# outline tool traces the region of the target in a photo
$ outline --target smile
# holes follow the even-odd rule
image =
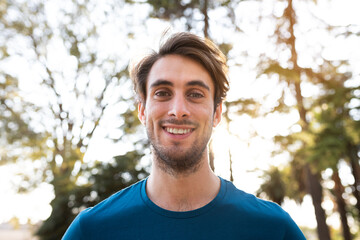
[[[192,130],[192,129],[176,128],[165,127],[164,129],[168,132],[172,134],[179,135],[183,135],[191,132]]]

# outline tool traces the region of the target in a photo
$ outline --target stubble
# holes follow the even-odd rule
[[[187,175],[196,172],[203,162],[202,159],[207,158],[207,147],[212,131],[212,123],[213,119],[209,119],[208,125],[204,132],[203,136],[199,136],[191,146],[192,147],[185,148],[181,143],[177,142],[172,142],[170,146],[165,146],[160,143],[155,139],[155,135],[152,128],[147,128],[147,134],[150,141],[154,164],[155,164],[163,171],[169,174],[174,176],[181,175]],[[189,125],[190,121],[168,120],[159,123],[159,126],[165,122],[180,125],[185,124]],[[191,124],[195,125],[197,124],[191,123]]]

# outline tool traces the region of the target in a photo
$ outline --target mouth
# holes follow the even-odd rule
[[[163,127],[164,130],[169,133],[175,135],[185,135],[192,132],[195,129],[191,128],[184,128],[168,127]]]

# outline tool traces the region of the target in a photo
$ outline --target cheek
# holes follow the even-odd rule
[[[213,125],[214,115],[212,110],[210,109],[198,107],[199,108],[196,108],[193,115],[194,119],[198,119],[196,120],[204,123],[204,124],[212,126]]]
[[[149,105],[147,108],[146,115],[145,113],[146,119],[146,121],[149,125],[151,121],[153,125],[154,123],[152,122],[155,122],[164,117],[166,107],[159,104],[153,105],[149,104]]]

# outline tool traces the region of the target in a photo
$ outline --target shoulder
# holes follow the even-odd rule
[[[276,203],[258,198],[255,196],[238,189],[230,182],[225,180],[227,190],[224,202],[226,208],[230,208],[233,216],[246,222],[246,224],[260,226],[265,230],[274,234],[276,232],[283,237],[280,239],[305,239],[301,231],[289,214]]]
[[[81,223],[81,216],[85,211],[86,213],[87,209],[78,214],[77,216],[66,231],[63,237],[62,236],[62,240],[66,240],[77,239],[82,240],[80,239],[85,239],[85,236],[83,235]]]
[[[244,213],[248,213],[249,215],[256,216],[260,215],[263,219],[269,217],[272,219],[278,219],[279,221],[283,221],[289,219],[290,217],[287,212],[282,209],[279,205],[273,202],[265,200],[258,198],[252,194],[247,193],[237,188],[229,181],[225,180],[226,188],[226,196],[224,200],[224,203],[229,205],[238,210]]]
[[[140,199],[141,184],[145,181],[143,180],[117,192],[101,202],[93,207],[88,209],[82,214],[84,219],[91,217],[95,215],[111,215],[116,212],[120,212],[131,207],[133,205],[139,204]]]
[[[131,215],[132,209],[136,209],[142,202],[140,195],[141,186],[144,181],[144,179],[128,187],[117,192],[93,207],[88,208],[82,211],[75,219],[70,226],[65,234],[63,239],[87,239],[85,235],[90,233],[99,228],[99,226],[106,226],[107,224],[117,220],[121,220]]]

